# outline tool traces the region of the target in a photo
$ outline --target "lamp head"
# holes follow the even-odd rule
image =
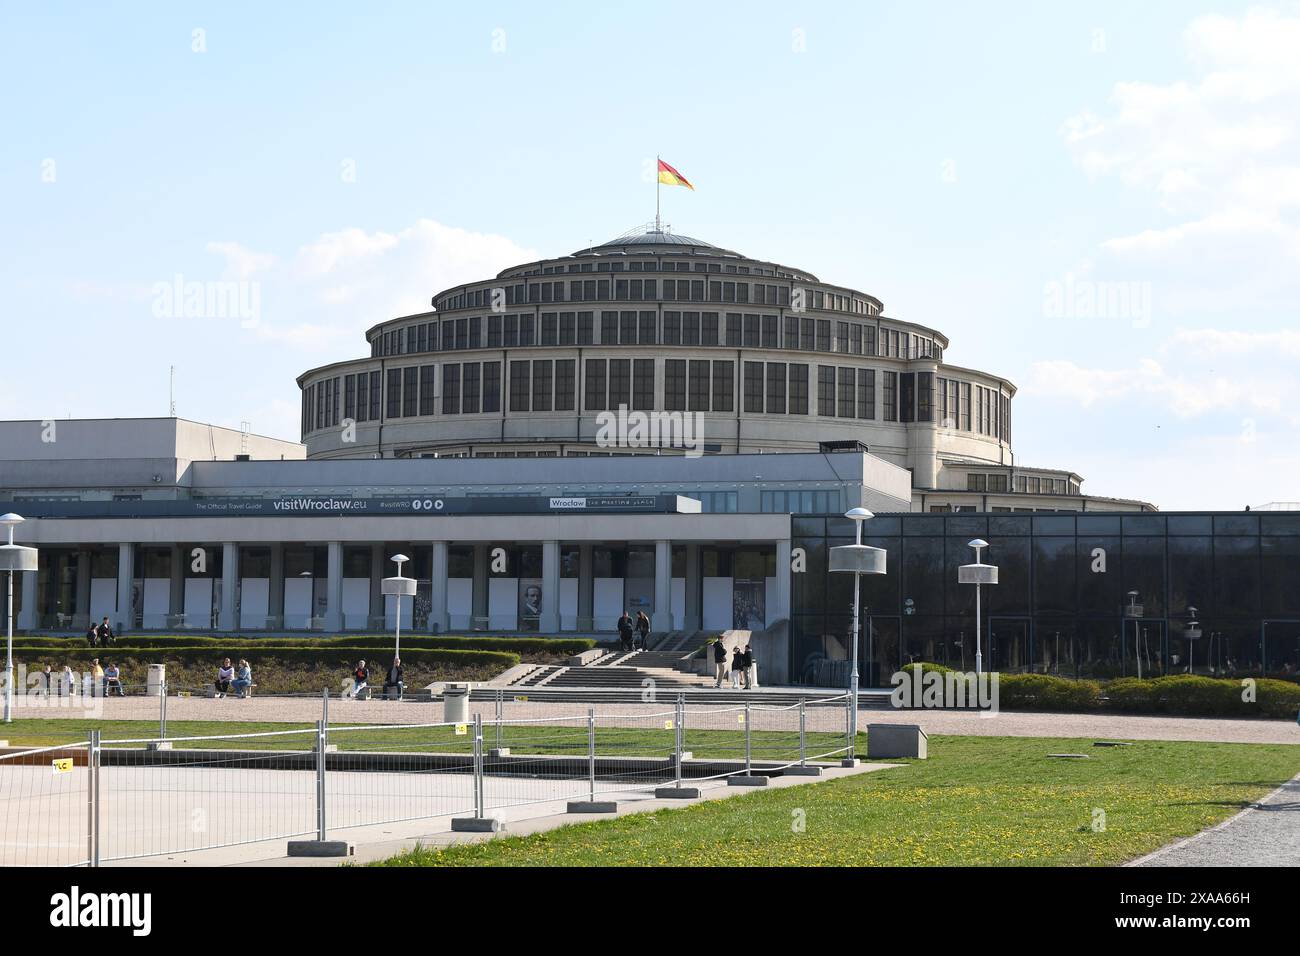
[[[989,546],[988,542],[983,539],[977,538],[968,542],[968,546],[974,549],[981,549]]]
[[[398,553],[400,554],[393,555],[390,560],[400,564],[410,560],[408,556]]]
[[[0,515],[0,526],[14,526],[22,523],[26,520],[19,515],[13,512]]]
[[[855,507],[845,513],[845,517],[860,522],[872,518],[874,514],[867,509],[860,507]]]

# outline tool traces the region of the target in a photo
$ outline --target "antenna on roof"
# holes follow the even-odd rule
[[[169,417],[176,418],[176,406],[174,398],[174,391],[175,369],[174,365],[169,367]]]

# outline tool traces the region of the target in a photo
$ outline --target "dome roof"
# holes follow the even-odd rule
[[[725,255],[739,255],[735,253],[704,241],[656,228],[652,225],[634,230],[602,243],[577,251],[573,255],[616,253],[621,250],[630,249],[643,252],[655,247],[671,247],[675,249],[693,248],[710,251]]]

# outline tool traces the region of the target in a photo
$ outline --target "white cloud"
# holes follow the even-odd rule
[[[207,251],[222,256],[226,261],[226,267],[223,274],[223,279],[241,281],[249,280],[255,274],[267,271],[274,266],[276,259],[273,255],[254,252],[236,242],[209,242],[206,247]]]
[[[1144,276],[1161,286],[1161,303],[1171,312],[1241,306],[1294,312],[1300,295],[1300,100],[1300,17],[1256,7],[1237,17],[1203,16],[1192,21],[1182,36],[1190,75],[1163,84],[1132,80],[1114,84],[1107,111],[1083,110],[1061,124],[1061,139],[1089,178],[1114,177],[1132,189],[1149,192],[1158,221],[1147,228],[1101,243],[1107,266],[1144,269]]]

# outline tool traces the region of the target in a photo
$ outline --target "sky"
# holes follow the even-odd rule
[[[426,310],[434,292],[540,256],[561,256],[654,218],[653,158],[661,154],[697,187],[663,189],[663,217],[678,232],[878,296],[887,315],[939,329],[951,339],[946,361],[999,374],[1016,384],[1012,443],[1020,464],[1077,471],[1088,494],[1147,499],[1163,509],[1225,509],[1300,498],[1300,5],[1180,2],[720,3],[22,3],[0,0],[0,324],[0,419],[167,415],[171,366],[177,415],[296,440],[301,372],[368,353],[363,330],[386,318]],[[238,281],[243,299],[193,310],[168,290]]]

